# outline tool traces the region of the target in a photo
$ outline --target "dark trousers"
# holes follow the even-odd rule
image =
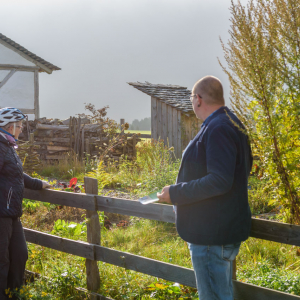
[[[21,222],[19,218],[14,219],[10,218],[0,218],[0,300],[9,299],[5,294],[5,289],[10,288],[10,290],[18,288],[23,284],[25,268],[26,262],[28,258],[28,251],[23,229]]]

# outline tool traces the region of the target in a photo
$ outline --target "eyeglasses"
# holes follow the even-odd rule
[[[23,127],[23,125],[16,125],[16,127],[22,129]]]
[[[190,97],[190,101],[193,102],[193,98],[198,95],[200,99],[201,98],[202,100],[202,97],[198,94],[192,94]]]

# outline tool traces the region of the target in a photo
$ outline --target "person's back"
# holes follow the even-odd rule
[[[251,226],[251,214],[248,202],[248,178],[252,165],[251,149],[243,126],[236,116],[225,106],[222,84],[218,79],[212,76],[208,76],[201,79],[195,84],[190,98],[196,115],[203,123],[199,132],[184,152],[176,183],[170,186],[165,187],[158,196],[161,202],[171,203],[175,206],[177,231],[182,238],[188,242],[195,274],[200,300],[207,300],[216,299],[223,300],[233,300],[232,275],[232,262],[238,253],[241,241],[248,239]]]

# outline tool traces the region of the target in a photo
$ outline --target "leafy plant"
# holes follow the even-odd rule
[[[226,60],[228,67],[222,67],[230,79],[231,89],[231,98],[232,108],[245,125],[249,134],[255,155],[259,157],[262,170],[262,179],[269,182],[269,188],[273,194],[277,203],[282,206],[282,211],[286,216],[286,221],[300,223],[300,174],[299,163],[300,145],[299,141],[300,135],[300,107],[299,103],[300,97],[300,48],[299,39],[300,21],[299,17],[300,9],[299,0],[276,0],[272,1],[262,0],[249,0],[247,7],[242,6],[240,2],[231,5],[231,24],[230,37],[227,47],[222,43]]]

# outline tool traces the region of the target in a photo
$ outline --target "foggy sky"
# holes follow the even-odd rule
[[[150,117],[150,97],[128,85],[127,82],[135,81],[165,84],[173,84],[185,86],[191,89],[195,81],[206,75],[213,75],[219,77],[224,85],[226,101],[229,102],[229,82],[218,63],[217,57],[224,61],[219,36],[226,42],[229,37],[230,0],[50,0],[0,0],[0,32],[34,53],[63,69],[59,71],[55,71],[51,74],[40,73],[40,108],[41,116],[63,119],[75,114],[84,112],[84,103],[92,102],[98,108],[109,105],[108,116],[118,121],[121,117],[130,122],[134,119]]]

